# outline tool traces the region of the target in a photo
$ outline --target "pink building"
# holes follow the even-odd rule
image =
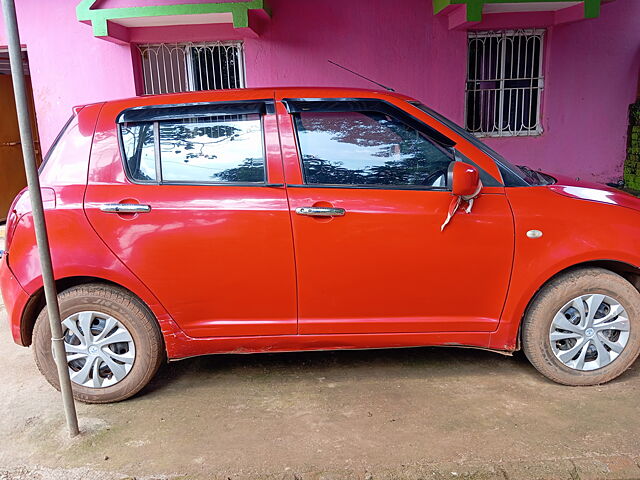
[[[640,65],[640,0],[585,0],[581,1],[527,0],[256,0],[241,2],[223,0],[16,0],[17,12],[29,67],[42,151],[46,151],[71,113],[71,106],[122,97],[194,89],[296,85],[375,87],[373,85],[328,63],[330,59],[424,102],[481,137],[512,162],[588,180],[619,182],[623,175],[629,125],[629,106],[637,100]],[[8,73],[1,52],[6,40],[0,22],[0,73]],[[2,103],[8,106],[7,83],[0,83]],[[0,169],[9,159],[9,153],[0,149]]]

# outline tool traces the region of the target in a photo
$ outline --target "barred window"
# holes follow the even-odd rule
[[[542,134],[542,127],[540,118],[541,98],[543,87],[542,59],[544,30],[514,30],[494,32],[468,32],[468,70],[466,90],[465,128],[478,136],[528,136]]]
[[[190,91],[241,88],[245,87],[243,46],[242,42],[208,42],[206,43],[147,44],[137,45],[141,57],[142,75],[145,95],[153,94],[174,93]]]

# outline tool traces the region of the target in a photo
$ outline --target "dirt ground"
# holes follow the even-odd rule
[[[71,441],[66,435],[59,394],[48,385],[33,364],[30,350],[12,344],[4,309],[0,309],[0,480],[31,479],[51,480],[179,479],[397,479],[640,479],[640,361],[617,381],[600,387],[570,388],[549,383],[531,367],[523,356],[507,357],[476,350],[433,348],[347,352],[214,356],[182,361],[165,366],[151,385],[137,397],[123,403],[99,406],[77,404],[83,435]]]

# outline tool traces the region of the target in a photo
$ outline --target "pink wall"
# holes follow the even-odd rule
[[[76,105],[135,95],[130,48],[93,38],[91,27],[77,22],[75,14],[76,0],[45,2],[41,0],[19,0],[16,5],[22,44],[27,47],[39,130],[43,151],[46,151],[72,112],[71,108]],[[0,45],[6,45],[4,22],[0,17]]]
[[[377,87],[329,64],[328,59],[338,62],[401,92],[425,101],[446,115],[459,119],[463,117],[466,67],[466,32],[448,31],[445,18],[434,17],[429,1],[411,0],[391,2],[383,0],[362,2],[334,0],[303,2],[292,0],[272,0],[274,13],[270,27],[261,38],[246,40],[247,64],[254,68],[247,68],[248,82],[252,85],[310,85],[351,86],[371,88]]]
[[[330,65],[327,60],[334,60],[423,101],[459,123],[463,121],[466,66],[466,32],[449,30],[446,18],[433,15],[430,0],[351,0],[270,0],[274,16],[260,38],[246,38],[246,69],[248,86],[315,85],[371,87],[368,83]],[[636,26],[640,13],[640,0],[617,0],[603,6],[601,18],[550,27],[546,39],[546,85],[543,103],[544,134],[539,137],[490,139],[486,141],[514,162],[587,179],[609,181],[621,178],[625,147],[627,108],[635,99],[640,68],[640,29]],[[78,0],[43,2],[39,0],[19,0],[18,7],[22,38],[29,54],[41,139],[46,149],[68,116],[72,105],[135,95],[131,48],[94,38],[90,26],[75,21],[75,10]],[[221,40],[232,38],[228,27],[172,28],[170,41]],[[173,0],[105,0],[104,6],[178,3]],[[134,33],[131,38],[147,42],[158,35],[157,29]],[[0,45],[4,44],[4,28],[0,23]]]
[[[492,139],[486,142],[515,163],[521,163],[587,180],[609,181],[621,178],[625,155],[629,105],[635,101],[640,77],[640,0],[617,0],[603,5],[600,18],[556,26],[548,30],[546,54],[546,77],[543,104],[543,126],[545,131],[541,136],[527,139],[515,138]]]

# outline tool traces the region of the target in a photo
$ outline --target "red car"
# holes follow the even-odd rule
[[[594,385],[613,379],[630,367],[640,352],[640,200],[612,188],[576,182],[512,165],[464,130],[409,97],[387,92],[350,89],[286,88],[202,92],[128,99],[78,107],[48,155],[40,174],[64,329],[67,360],[77,400],[106,403],[127,398],[145,386],[163,361],[206,354],[401,347],[435,345],[479,347],[508,353],[522,348],[535,367],[550,379],[566,385]],[[7,243],[0,270],[0,282],[15,342],[33,346],[37,365],[50,383],[58,386],[28,197],[23,191],[12,204],[7,224]]]

